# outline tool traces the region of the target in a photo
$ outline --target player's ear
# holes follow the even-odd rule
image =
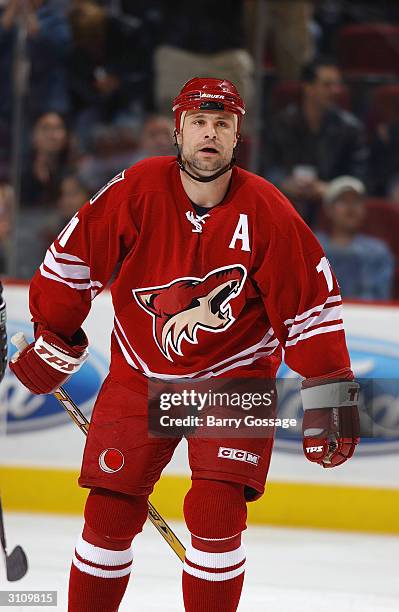
[[[181,146],[182,144],[182,137],[181,132],[178,132],[177,129],[175,129],[174,134],[175,144],[178,144],[176,145]]]

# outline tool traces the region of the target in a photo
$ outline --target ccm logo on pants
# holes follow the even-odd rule
[[[240,461],[244,461],[249,463],[253,465],[258,465],[259,459],[260,457],[257,455],[244,450],[236,449],[225,447],[219,447],[218,456],[219,458],[230,459]]]

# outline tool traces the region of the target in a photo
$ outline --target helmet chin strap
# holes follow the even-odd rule
[[[230,163],[212,175],[208,176],[198,176],[191,173],[186,168],[182,158],[181,151],[177,141],[177,132],[175,131],[174,135],[175,145],[177,149],[178,153],[177,157],[177,161],[179,168],[195,181],[203,183],[207,183],[215,180],[227,172],[233,167],[236,162],[235,150],[238,145],[238,140],[236,145],[233,150],[233,154]]]

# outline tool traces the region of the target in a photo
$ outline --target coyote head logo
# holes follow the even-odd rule
[[[230,302],[234,298],[241,292],[246,278],[246,270],[241,264],[215,269],[202,278],[189,277],[176,279],[169,284],[157,287],[133,290],[133,295],[140,306],[153,317],[153,335],[159,349],[168,360],[172,361],[171,350],[182,357],[181,343],[184,339],[193,344],[197,343],[197,332],[198,328],[214,332],[220,332],[225,330],[234,322]]]

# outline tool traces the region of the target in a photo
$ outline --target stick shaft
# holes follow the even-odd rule
[[[185,547],[149,500],[148,502],[149,510],[149,519],[172,549],[183,563],[185,554]],[[71,418],[84,434],[87,436],[90,424],[88,420],[78,407],[65,389],[60,386],[53,394]],[[22,333],[20,332],[11,338],[18,351],[22,351],[28,344]]]
[[[1,500],[0,498],[0,542],[3,550],[5,556],[7,552],[7,547],[6,540],[4,524],[3,514]]]

